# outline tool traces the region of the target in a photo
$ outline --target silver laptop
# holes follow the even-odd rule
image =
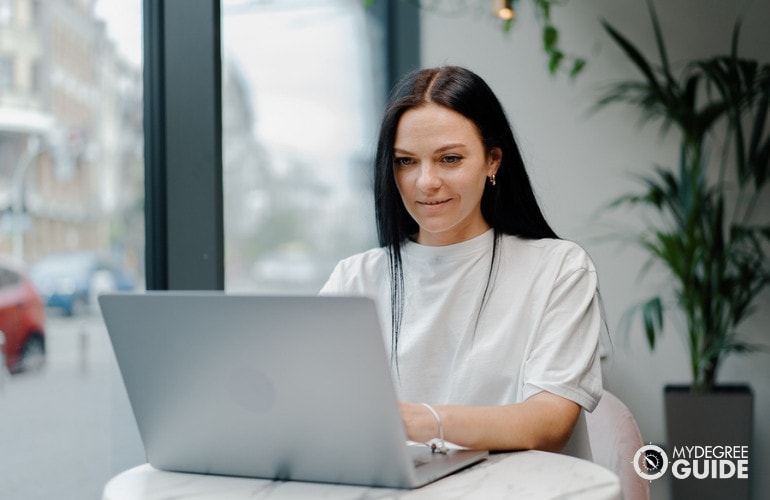
[[[358,297],[316,297],[232,295],[221,292],[150,292],[143,294],[105,294],[98,299],[150,465],[160,470],[403,488],[418,487],[484,459],[486,452],[454,450],[447,455],[433,454],[427,446],[407,446],[374,304],[370,299]]]

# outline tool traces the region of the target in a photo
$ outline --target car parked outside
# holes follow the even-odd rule
[[[40,369],[45,363],[46,344],[45,335],[46,312],[42,301],[23,268],[7,258],[0,256],[0,359],[10,373]]]
[[[112,257],[89,251],[55,253],[46,256],[31,267],[30,276],[47,307],[61,310],[65,316],[71,316],[96,309],[98,295],[105,292],[128,291],[135,289],[135,279],[131,272],[121,265]]]

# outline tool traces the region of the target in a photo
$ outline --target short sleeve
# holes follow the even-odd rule
[[[341,294],[345,292],[342,285],[343,279],[342,263],[340,262],[335,267],[324,285],[319,292],[319,295],[332,295]]]
[[[368,296],[376,299],[384,281],[382,277],[387,275],[387,262],[384,251],[380,249],[372,249],[372,250],[351,256],[338,262],[318,294],[325,295],[359,295]]]
[[[602,389],[600,357],[598,348],[602,322],[602,317],[598,291],[598,279],[593,265],[585,252],[571,265],[564,264],[553,285],[538,332],[532,339],[523,367],[523,388],[522,395],[524,400],[541,391],[546,391],[576,402],[589,411],[593,410],[601,397]]]

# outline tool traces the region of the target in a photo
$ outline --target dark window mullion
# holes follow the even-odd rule
[[[224,255],[222,183],[220,6],[218,0],[145,0],[145,135],[146,187],[147,289],[224,289]]]
[[[145,204],[145,269],[147,290],[161,290],[168,289],[167,263],[166,200],[165,122],[163,74],[165,69],[163,62],[164,48],[163,13],[164,2],[155,0],[143,0],[143,15],[144,61],[143,65],[144,93]]]

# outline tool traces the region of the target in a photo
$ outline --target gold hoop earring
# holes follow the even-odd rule
[[[491,185],[494,186],[496,185],[496,181],[495,174],[492,174],[489,178]]]

